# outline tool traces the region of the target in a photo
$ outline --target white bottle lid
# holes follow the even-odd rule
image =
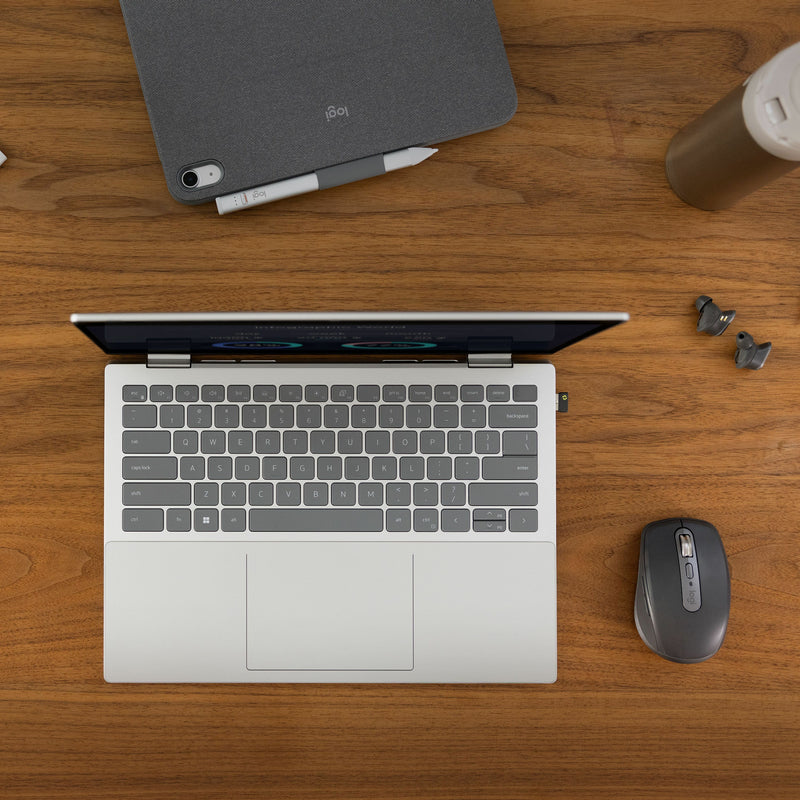
[[[760,147],[776,157],[787,160],[800,161],[800,41],[782,51],[752,74],[745,82],[746,87],[742,102],[742,110],[747,130]]]

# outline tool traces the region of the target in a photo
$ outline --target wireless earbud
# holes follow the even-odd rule
[[[741,330],[737,335],[737,349],[735,355],[735,363],[737,368],[744,368],[754,370],[762,368],[771,350],[772,344],[770,343],[757,344],[749,333]]]
[[[712,302],[712,298],[704,295],[697,298],[695,305],[697,309],[700,313],[697,324],[697,332],[706,332],[714,336],[719,336],[725,331],[735,317],[735,310],[731,310],[722,312],[718,306]]]

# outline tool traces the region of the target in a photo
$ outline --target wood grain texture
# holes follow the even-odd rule
[[[10,158],[0,170],[0,338],[0,472],[3,482],[0,552],[0,797],[17,799],[420,798],[501,800],[591,798],[793,798],[800,796],[800,486],[799,170],[758,192],[727,212],[705,213],[680,203],[666,184],[662,161],[671,135],[800,35],[800,8],[778,0],[710,2],[499,0],[495,3],[519,94],[519,113],[503,128],[453,142],[421,167],[219,219],[212,206],[182,207],[167,194],[118,5],[112,0],[3,0],[0,10],[0,147]],[[110,686],[102,681],[102,354],[67,323],[70,312],[210,310],[363,310],[629,310],[631,323],[556,355],[560,386],[571,392],[571,413],[559,419],[559,682],[552,686]],[[732,617],[723,650],[704,665],[681,666],[660,660],[641,643],[631,620],[640,531],[648,521],[680,513],[709,519],[723,535],[732,570]],[[744,373],[733,368],[735,329],[716,339],[695,333],[694,299],[702,292],[737,310],[736,325],[775,347],[764,370]]]

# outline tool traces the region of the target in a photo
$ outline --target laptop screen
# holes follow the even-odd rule
[[[628,319],[626,314],[546,313],[445,313],[439,314],[339,313],[332,314],[145,314],[73,315],[72,321],[107,353],[122,355],[183,352],[199,355],[263,357],[312,355],[339,356],[375,355],[398,358],[461,356],[472,353],[548,354]]]

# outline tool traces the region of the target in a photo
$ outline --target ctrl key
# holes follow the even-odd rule
[[[122,530],[125,532],[162,532],[164,529],[164,515],[162,509],[154,509],[133,508],[129,509],[123,509],[122,516]]]

